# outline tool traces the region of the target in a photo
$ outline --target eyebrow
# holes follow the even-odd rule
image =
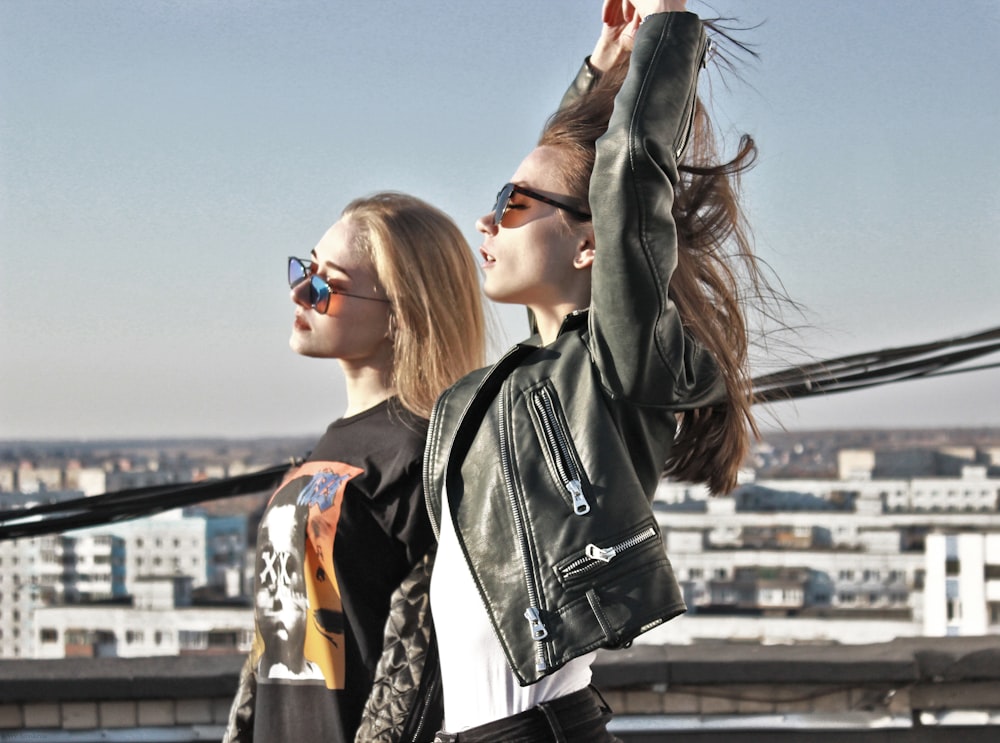
[[[321,264],[324,268],[331,269],[340,272],[349,278],[347,279],[353,279],[352,274],[346,269],[337,263],[328,260]],[[315,250],[310,251],[310,256],[314,262],[318,262]]]

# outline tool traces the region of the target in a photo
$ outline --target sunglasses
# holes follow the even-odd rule
[[[289,256],[288,261],[288,282],[291,289],[295,290],[307,283],[309,304],[322,314],[335,315],[339,312],[343,302],[343,298],[348,297],[390,304],[389,300],[381,298],[355,294],[333,289],[329,285],[326,280],[314,273],[311,267],[312,261]]]
[[[590,220],[592,215],[581,211],[531,190],[508,182],[498,192],[494,209],[494,224],[500,225],[510,206],[510,199],[515,193],[550,205],[562,210],[581,220]]]

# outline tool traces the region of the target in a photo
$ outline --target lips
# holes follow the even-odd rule
[[[481,266],[484,270],[489,267],[496,262],[495,256],[486,251],[485,247],[480,247],[479,251],[483,259]]]
[[[300,313],[296,313],[294,320],[293,326],[294,330],[307,331],[311,329],[310,325]]]

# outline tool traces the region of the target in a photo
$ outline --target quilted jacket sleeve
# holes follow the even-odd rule
[[[249,653],[240,673],[238,689],[230,710],[227,727],[222,743],[251,743],[253,739],[254,715],[254,706],[256,694],[256,677],[251,657]]]
[[[432,551],[418,563],[393,594],[384,633],[383,651],[376,668],[373,686],[363,711],[361,723],[355,737],[356,743],[403,743],[430,740],[441,726],[443,719],[443,701],[437,652],[429,601],[430,578],[434,555]]]

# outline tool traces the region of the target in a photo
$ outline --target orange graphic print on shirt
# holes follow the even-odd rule
[[[304,658],[320,666],[327,688],[343,689],[345,680],[344,657],[344,618],[340,592],[334,567],[335,539],[346,486],[350,479],[362,473],[361,469],[340,463],[326,463],[314,476],[298,497],[298,507],[308,507],[305,560],[307,578],[306,582],[309,612],[304,648]]]
[[[334,564],[335,540],[347,482],[363,473],[363,469],[336,462],[307,462],[290,475],[278,489],[262,521],[260,528],[256,601],[259,649],[259,671],[262,679],[323,680],[328,689],[343,689],[345,684],[344,615]]]

